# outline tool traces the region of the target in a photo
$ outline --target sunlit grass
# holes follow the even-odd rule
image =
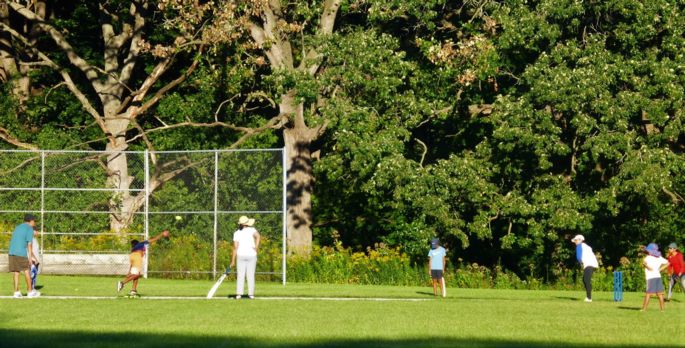
[[[449,289],[447,299],[434,298],[429,287],[405,287],[299,284],[257,283],[257,300],[145,300],[145,296],[175,296],[204,297],[213,281],[143,279],[139,288],[144,299],[115,298],[100,300],[74,299],[48,299],[50,295],[116,296],[115,278],[44,276],[39,283],[46,298],[32,299],[0,299],[0,342],[3,347],[42,346],[57,347],[106,347],[117,346],[136,347],[211,346],[360,347],[395,347],[412,346],[457,347],[461,346],[488,347],[504,346],[515,347],[566,346],[572,347],[647,346],[684,346],[685,295],[679,294],[681,301],[668,303],[666,312],[660,312],[655,300],[648,312],[639,312],[642,294],[626,293],[623,303],[613,303],[610,293],[596,293],[594,303],[582,303],[583,294],[579,292],[547,291]],[[366,301],[294,300],[271,299],[267,297],[333,297],[366,298]],[[217,294],[218,299],[234,294],[236,284],[226,281]],[[372,298],[423,299],[427,301],[367,301]]]

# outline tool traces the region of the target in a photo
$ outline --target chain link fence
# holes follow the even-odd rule
[[[229,263],[232,247],[232,238],[239,216],[246,215],[256,219],[256,227],[263,236],[257,272],[264,277],[285,279],[285,244],[284,153],[282,149],[260,150],[172,151],[147,152],[47,151],[0,151],[0,251],[6,256],[12,231],[27,212],[38,216],[37,226],[44,273],[63,274],[125,274],[128,269],[128,253],[131,241],[148,239],[165,229],[171,230],[172,238],[150,245],[146,265],[146,274],[178,278],[217,277]]]

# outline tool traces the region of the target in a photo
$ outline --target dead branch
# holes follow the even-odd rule
[[[54,62],[44,53],[31,45],[29,40],[19,33],[4,23],[0,22],[0,28],[10,33],[15,38],[22,42],[27,47],[36,53],[40,59],[41,59],[51,68],[59,72],[59,73],[69,89],[80,102],[85,110],[94,118],[100,127],[104,134],[109,134],[103,119],[87,98],[76,85],[67,71]],[[114,142],[115,140],[113,136],[108,135],[108,140]]]
[[[11,135],[9,131],[7,129],[0,127],[0,139],[1,139],[11,144],[20,148],[31,150],[36,150],[39,148],[38,147],[32,144],[27,143],[23,142]]]
[[[419,139],[417,138],[413,139],[422,146],[423,150],[421,157],[420,163],[419,163],[422,168],[423,168],[423,163],[428,150],[427,145]]]
[[[8,174],[10,174],[24,167],[30,163],[36,160],[40,160],[40,156],[35,156],[37,157],[32,157],[27,159],[19,164],[13,168],[9,169],[10,170],[0,172],[0,176],[4,176]]]

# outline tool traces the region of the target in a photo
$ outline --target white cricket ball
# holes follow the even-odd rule
[[[181,221],[182,219],[182,217],[178,215],[176,215],[175,218],[176,221]]]

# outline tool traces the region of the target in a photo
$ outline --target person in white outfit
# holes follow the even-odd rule
[[[577,235],[571,240],[576,246],[576,259],[582,264],[583,270],[583,281],[586,292],[585,302],[592,302],[592,274],[598,267],[598,261],[591,247],[584,242],[585,240],[583,235]]]
[[[254,291],[255,275],[257,260],[257,255],[261,238],[259,232],[253,227],[256,219],[251,219],[246,216],[241,216],[238,221],[238,230],[234,232],[233,239],[233,249],[231,263],[231,269],[235,266],[237,260],[237,272],[236,299],[240,299],[244,293],[244,282],[247,275],[248,291],[248,295],[250,299],[254,299]]]
[[[32,254],[30,258],[30,274],[32,281],[32,289],[36,291],[36,284],[37,276],[40,272],[39,271],[39,267],[41,258],[40,253],[40,247],[39,243],[37,239],[40,233],[39,231],[34,229],[34,232],[32,242]]]

